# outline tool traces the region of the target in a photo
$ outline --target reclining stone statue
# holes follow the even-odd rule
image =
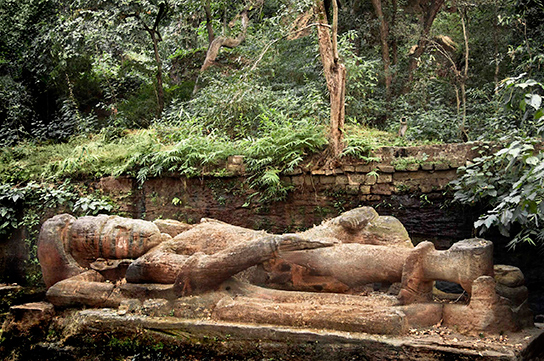
[[[410,327],[425,327],[441,322],[458,326],[468,331],[490,330],[500,331],[518,328],[509,302],[495,294],[491,242],[479,239],[460,241],[446,251],[437,251],[431,242],[423,242],[414,248],[403,225],[395,217],[380,216],[371,207],[362,207],[347,212],[307,231],[295,234],[274,235],[230,225],[216,220],[203,219],[199,225],[191,226],[172,221],[150,222],[103,215],[78,219],[66,214],[55,216],[44,223],[40,232],[38,254],[48,292],[47,297],[56,306],[120,307],[134,300],[161,299],[179,317],[202,317],[209,314],[220,320],[267,323],[297,326],[302,325],[343,330],[383,333],[403,333]],[[434,280],[457,282],[471,297],[469,305],[447,304],[431,302]],[[362,286],[373,282],[401,284],[398,297],[367,298],[356,294]],[[330,293],[304,292],[312,290]]]

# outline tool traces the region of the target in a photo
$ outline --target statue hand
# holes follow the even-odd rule
[[[313,249],[325,247],[330,247],[340,242],[334,238],[330,238],[308,239],[295,234],[285,234],[280,236],[275,239],[279,251],[284,252],[302,250]]]

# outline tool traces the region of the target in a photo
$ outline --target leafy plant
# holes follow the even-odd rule
[[[511,248],[522,242],[544,245],[544,177],[544,154],[536,150],[534,145],[526,142],[514,141],[508,146],[493,154],[474,159],[474,164],[459,169],[465,173],[458,180],[453,182],[455,193],[455,200],[465,204],[482,204],[487,210],[474,225],[482,234],[493,227],[497,227],[501,234],[508,237],[514,232],[513,238],[509,244]]]

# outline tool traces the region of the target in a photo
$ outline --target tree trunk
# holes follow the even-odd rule
[[[393,12],[391,22],[391,29],[393,29],[393,36],[391,36],[391,40],[392,60],[392,64],[395,65],[398,63],[398,49],[397,38],[395,34],[394,36],[394,30],[396,26],[396,18],[398,7],[397,0],[392,0]]]
[[[494,9],[493,22],[493,32],[494,54],[495,69],[494,74],[495,94],[498,94],[499,78],[499,72],[500,68],[499,61],[499,42],[498,40],[499,36],[498,13],[498,5],[496,0],[495,0],[493,4]]]
[[[420,37],[416,48],[414,52],[410,55],[409,70],[408,84],[412,83],[413,79],[413,75],[418,65],[418,60],[425,51],[429,40],[430,31],[433,23],[438,13],[445,1],[446,0],[433,0],[428,4],[422,7],[422,13],[423,21]]]
[[[205,60],[200,70],[200,74],[215,64],[215,59],[216,59],[220,49],[223,47],[233,48],[238,46],[245,40],[247,33],[247,29],[249,21],[248,14],[248,10],[243,10],[241,14],[242,24],[242,30],[240,34],[235,38],[223,36],[216,37],[209,45]],[[193,91],[193,95],[197,92],[199,88],[199,84],[200,76],[196,80],[195,85]]]
[[[210,0],[206,0],[204,6],[206,17],[206,26],[208,34],[208,43],[210,44],[213,42],[214,38],[214,33],[212,23],[212,19],[210,5]]]
[[[463,75],[461,76],[460,83],[462,102],[463,107],[462,116],[462,121],[460,127],[461,138],[465,141],[468,141],[468,135],[466,129],[466,83],[468,79],[469,53],[468,33],[466,28],[465,17],[466,15],[465,10],[467,9],[461,9],[461,21],[465,46],[465,63]]]
[[[222,36],[216,37],[210,44],[206,56],[206,58],[200,70],[202,72],[204,71],[213,65],[221,47],[225,47],[232,48],[239,46],[245,39],[247,34],[247,28],[249,20],[248,17],[247,10],[244,10],[241,15],[242,17],[242,32],[238,36],[234,38]]]
[[[162,118],[162,113],[164,109],[164,93],[162,75],[162,64],[159,53],[158,48],[158,43],[160,40],[157,36],[157,32],[151,29],[149,32],[153,42],[154,53],[157,66],[156,78],[157,84],[157,118]]]
[[[386,90],[386,94],[388,99],[390,98],[391,92],[392,75],[390,69],[390,60],[388,39],[389,33],[389,27],[383,13],[381,0],[371,0],[375,13],[377,17],[380,22],[380,39],[382,54],[382,58],[384,69],[385,82]]]
[[[344,147],[343,140],[343,133],[345,118],[345,93],[346,71],[345,66],[339,61],[336,43],[337,31],[337,14],[338,10],[336,0],[333,0],[333,15],[332,38],[329,30],[324,3],[321,1],[317,1],[315,10],[318,17],[318,24],[317,29],[319,48],[325,77],[330,96],[331,107],[329,141],[329,148],[330,154],[334,157],[338,157],[341,153]]]

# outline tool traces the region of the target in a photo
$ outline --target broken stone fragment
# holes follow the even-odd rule
[[[509,287],[516,287],[524,285],[525,283],[524,275],[518,267],[507,265],[494,265],[494,277],[497,283]]]
[[[36,302],[13,306],[10,309],[10,313],[3,326],[2,331],[3,332],[19,335],[19,336],[30,335],[35,336],[41,333],[45,333],[50,322],[54,315],[54,308],[52,304],[47,302]]]

